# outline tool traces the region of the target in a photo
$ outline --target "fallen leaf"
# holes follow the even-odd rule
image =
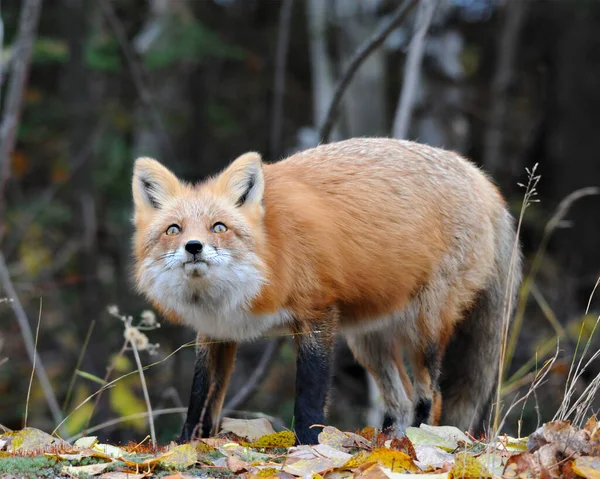
[[[539,477],[540,468],[534,459],[534,457],[531,453],[525,452],[524,453],[513,455],[508,460],[503,473],[503,476],[508,478],[527,477]]]
[[[83,466],[65,466],[62,468],[62,472],[77,477],[81,477],[84,475],[96,475],[100,474],[111,464],[106,463],[104,464],[95,464]]]
[[[492,477],[491,473],[473,456],[463,452],[455,454],[455,464],[450,472],[453,477],[468,478],[488,478]]]
[[[284,471],[295,476],[310,477],[314,474],[319,474],[335,468],[334,463],[332,460],[325,458],[319,459],[303,459],[296,461],[292,464],[285,464],[283,468]]]
[[[231,457],[227,457],[226,462],[228,468],[235,474],[236,474],[243,471],[247,471],[249,467],[248,463],[239,459],[234,456],[229,456]]]
[[[380,464],[375,463],[375,464],[370,465],[365,469],[358,472],[354,475],[355,478],[366,479],[387,479],[388,477],[386,473],[385,474],[384,469]]]
[[[310,447],[311,449],[321,456],[330,459],[337,459],[345,461],[342,464],[346,462],[353,457],[352,455],[334,448],[326,444],[321,444]]]
[[[326,426],[321,431],[318,436],[318,440],[320,444],[326,444],[334,448],[344,451],[354,445],[354,439],[349,437],[347,434],[335,428],[330,426]]]
[[[106,444],[95,444],[91,449],[102,453],[112,458],[121,458],[126,455],[126,452],[122,449],[118,447],[112,445]]]
[[[448,451],[452,451],[455,450],[458,444],[454,441],[449,440],[438,435],[423,428],[407,427],[406,434],[414,446],[421,445],[425,445],[438,447]]]
[[[560,477],[560,472],[558,464],[561,460],[558,456],[557,444],[545,444],[534,452],[534,458],[548,476],[546,477]]]
[[[250,448],[245,447],[235,443],[228,443],[218,448],[218,451],[222,454],[229,457],[234,456],[244,461],[251,463],[255,461],[263,461],[267,460],[272,457],[266,454],[260,453]]]
[[[591,457],[587,456],[585,457],[580,457],[572,462],[572,467],[575,473],[579,474],[578,475],[588,479],[600,479],[600,457]]]
[[[567,456],[571,456],[577,453],[583,452],[587,452],[588,448],[589,435],[587,431],[583,430],[577,430],[567,421],[554,421],[545,424],[539,428],[532,434],[529,437],[527,445],[530,452],[534,452],[546,444],[555,444],[558,453]]]
[[[244,437],[253,442],[266,435],[274,434],[275,432],[271,424],[267,419],[263,418],[247,420],[248,419],[222,418],[221,432],[232,432],[240,437]]]
[[[100,479],[142,479],[149,474],[135,474],[123,472],[112,471],[112,472],[103,473],[100,477]],[[167,479],[165,476],[163,479]],[[172,476],[167,476],[170,477]]]
[[[97,443],[97,436],[90,436],[88,437],[83,437],[75,441],[74,445],[75,447],[84,448],[93,448]]]
[[[390,449],[402,452],[410,456],[413,461],[417,459],[416,452],[413,445],[408,437],[404,436],[401,438],[394,437],[391,441],[389,447]]]
[[[6,433],[1,436],[7,443],[6,445],[8,452],[28,452],[48,450],[50,448],[63,447],[71,449],[69,444],[42,431],[35,428],[27,427],[19,431]]]
[[[170,466],[189,467],[195,464],[198,459],[198,454],[195,447],[190,444],[182,444],[174,447],[167,452],[160,461],[163,464]]]
[[[422,423],[419,428],[437,435],[451,442],[457,443],[460,442],[467,444],[469,444],[472,442],[464,432],[457,428],[453,426],[434,426]]]
[[[392,450],[384,448],[378,448],[371,452],[366,458],[365,462],[375,462],[390,469],[393,472],[416,472],[420,470],[414,463],[410,456],[402,452]]]
[[[419,445],[414,447],[417,457],[416,465],[423,470],[427,470],[430,468],[436,469],[440,468],[447,463],[454,464],[454,456],[451,454],[435,446]]]

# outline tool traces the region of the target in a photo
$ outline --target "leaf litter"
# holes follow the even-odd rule
[[[398,479],[415,475],[425,478],[570,478],[600,479],[600,426],[593,416],[581,430],[566,421],[556,421],[545,424],[527,438],[498,437],[494,444],[479,442],[453,427],[424,425],[407,428],[406,438],[390,438],[374,428],[365,428],[358,433],[341,431],[331,426],[321,426],[318,445],[294,445],[295,437],[291,431],[276,432],[266,419],[252,420],[225,419],[223,431],[218,436],[180,445],[172,443],[153,452],[138,446],[118,446],[99,443],[96,436],[80,438],[72,444],[30,427],[0,435],[0,463],[12,457],[46,457],[57,461],[64,478],[135,479],[165,477],[169,479],[189,479],[193,477],[220,477],[302,479],[344,479],[353,477],[367,479]]]

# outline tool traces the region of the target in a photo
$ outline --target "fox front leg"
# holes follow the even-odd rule
[[[183,443],[191,440],[195,437],[208,437],[212,432],[214,421],[218,416],[220,412],[234,362],[237,344],[229,342],[214,342],[199,336],[198,341],[194,375],[187,415],[179,441]]]
[[[337,309],[331,308],[317,318],[307,322],[298,323],[295,329],[297,352],[296,394],[294,412],[294,425],[298,444],[317,444],[320,428],[311,428],[312,424],[324,424],[325,407],[331,379],[335,335],[338,318]]]

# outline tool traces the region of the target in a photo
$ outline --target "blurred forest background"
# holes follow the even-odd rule
[[[600,1],[585,0],[526,1],[522,0],[226,0],[3,0],[0,13],[2,20],[0,167],[0,296],[14,300],[0,302],[0,424],[15,429],[22,427],[31,366],[22,328],[25,317],[34,336],[41,306],[37,372],[29,404],[29,424],[47,430],[101,386],[97,382],[111,365],[111,379],[136,369],[132,352],[120,354],[124,324],[107,312],[107,305],[117,305],[122,313],[138,318],[149,305],[134,291],[130,277],[131,202],[130,180],[134,158],[152,155],[190,181],[215,173],[244,151],[259,150],[268,162],[316,144],[339,81],[360,47],[392,20],[399,8],[411,8],[355,72],[343,96],[329,140],[358,136],[397,136],[455,150],[472,159],[493,176],[518,217],[527,179],[526,169],[539,162],[538,202],[527,209],[521,234],[528,276],[513,334],[518,340],[506,372],[505,401],[527,391],[535,369],[554,353],[559,336],[561,352],[550,376],[523,409],[523,432],[529,433],[539,420],[549,421],[559,406],[581,325],[585,341],[594,328],[600,304],[596,298],[585,316],[588,300],[600,272],[600,198],[586,189],[561,206],[559,221],[548,223],[565,197],[578,189],[600,185]],[[242,346],[227,401],[230,415],[269,414],[283,427],[291,424],[294,387],[294,343],[270,339]],[[133,374],[103,393],[90,422],[93,400],[75,412],[66,424],[67,435],[77,434],[87,424],[116,423],[97,432],[105,441],[141,440],[149,430],[143,416],[117,423],[117,419],[146,411],[138,375]],[[145,372],[154,410],[167,410],[155,418],[159,439],[168,442],[179,432],[193,374],[194,347],[187,347]],[[340,342],[329,417],[331,424],[343,428],[363,427],[369,417],[369,379]],[[142,352],[143,364],[159,361],[195,337],[191,330],[162,322],[162,328],[147,332],[150,342],[159,344],[155,356]],[[599,374],[600,364],[592,363],[580,380],[579,392]],[[41,364],[47,374],[56,403],[43,394]],[[520,405],[506,424],[506,431],[516,435]],[[258,374],[257,392],[247,383],[259,364]],[[592,339],[592,352],[600,343]]]

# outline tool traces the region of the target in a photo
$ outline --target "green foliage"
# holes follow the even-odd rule
[[[117,72],[121,70],[122,65],[118,43],[115,38],[97,34],[88,37],[85,47],[85,55],[86,65],[90,68],[94,70],[109,72]]]
[[[64,63],[68,60],[69,54],[69,50],[66,42],[63,40],[45,37],[38,37],[34,44],[32,61],[36,63]]]
[[[222,58],[236,59],[238,60],[244,58],[244,51],[240,47],[229,45],[221,40],[217,34],[197,20],[188,20],[184,22],[175,17],[171,17],[163,29],[162,35],[155,41],[152,47],[144,56],[144,64],[149,71],[169,67],[179,62],[189,62],[198,63],[210,56]]]

